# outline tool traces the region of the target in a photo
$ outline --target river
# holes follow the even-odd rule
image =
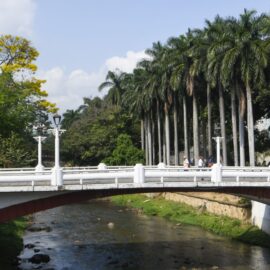
[[[247,245],[236,241],[232,241],[205,231],[197,227],[171,223],[163,218],[146,216],[135,212],[130,209],[116,206],[108,201],[93,201],[88,203],[63,206],[34,214],[34,222],[32,227],[41,231],[27,231],[24,237],[24,242],[26,246],[20,255],[21,261],[19,268],[25,270],[31,269],[56,270],[79,270],[144,269],[150,270],[193,269],[224,269],[245,270],[249,269],[264,270],[270,269],[270,249]],[[47,263],[33,264],[27,260],[35,254],[48,254],[51,260]]]

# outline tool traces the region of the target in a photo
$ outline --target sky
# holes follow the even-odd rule
[[[164,44],[170,36],[178,36],[187,32],[188,28],[202,28],[206,19],[213,20],[217,14],[223,17],[231,16],[238,17],[245,9],[255,9],[259,13],[270,13],[270,0],[143,0],[29,0],[0,0],[0,34],[7,34],[18,35],[29,39],[34,47],[38,50],[40,54],[37,60],[38,69],[36,77],[47,80],[43,87],[48,93],[48,100],[55,102],[62,113],[69,109],[76,109],[83,104],[83,97],[101,96],[105,94],[98,91],[98,87],[105,79],[108,70],[120,69],[125,72],[131,72],[138,61],[146,57],[144,50],[151,47],[153,42],[160,41]]]

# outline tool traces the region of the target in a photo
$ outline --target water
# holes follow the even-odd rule
[[[125,269],[163,269],[230,269],[243,270],[250,269],[263,270],[270,269],[270,250],[233,241],[214,235],[196,227],[172,223],[158,217],[150,217],[138,214],[129,209],[118,207],[106,201],[93,201],[88,203],[64,206],[34,214],[34,227],[50,227],[52,231],[27,232],[24,238],[24,244],[34,244],[35,248],[25,248],[21,254],[21,261],[20,268],[25,270],[32,269],[78,270]],[[41,253],[51,256],[49,263],[33,264],[28,261],[32,255]]]

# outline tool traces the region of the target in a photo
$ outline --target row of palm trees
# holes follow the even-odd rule
[[[222,159],[224,165],[228,165],[228,151],[227,147],[232,141],[233,151],[232,161],[235,166],[246,164],[245,157],[245,130],[247,130],[248,154],[250,167],[255,165],[254,121],[253,114],[253,95],[266,88],[269,81],[270,39],[270,17],[265,14],[257,15],[256,11],[246,11],[237,18],[230,17],[225,19],[218,16],[211,22],[206,20],[206,26],[202,29],[189,30],[185,35],[169,38],[166,44],[154,43],[152,48],[145,50],[149,58],[141,61],[132,73],[126,73],[109,71],[105,82],[100,85],[99,89],[110,88],[105,98],[114,104],[128,110],[141,121],[141,137],[142,147],[145,151],[146,163],[150,165],[160,162],[179,164],[179,151],[183,149],[186,156],[190,158],[190,149],[193,148],[194,163],[197,164],[200,155],[207,156],[213,155],[212,139],[214,123],[219,126],[222,138]],[[174,155],[174,162],[170,161],[172,151]],[[173,124],[173,133],[170,131]],[[189,140],[192,135],[193,141]]]

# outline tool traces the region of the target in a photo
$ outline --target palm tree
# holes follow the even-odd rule
[[[241,82],[245,88],[247,107],[247,123],[248,133],[249,155],[249,160],[250,166],[255,166],[255,156],[254,133],[254,129],[252,91],[252,87],[254,88],[258,85],[264,83],[264,71],[268,63],[269,55],[265,47],[263,30],[264,32],[264,22],[267,17],[263,14],[255,17],[256,13],[254,10],[250,11],[244,10],[244,13],[240,15],[240,19],[235,23],[231,24],[230,31],[227,35],[231,45],[225,50],[226,54],[226,57],[223,64],[224,70],[228,70],[225,75],[229,76],[231,71],[237,71],[241,78]]]
[[[64,118],[63,119],[61,123],[62,128],[67,129],[71,126],[73,122],[74,122],[80,118],[80,110],[72,110],[68,109],[63,115]]]
[[[144,69],[140,68],[133,70],[132,76],[130,73],[129,76],[130,76],[129,81],[129,85],[126,85],[127,89],[124,94],[122,100],[124,107],[127,107],[129,111],[135,119],[139,117],[141,124],[141,146],[142,150],[145,150],[147,155],[147,165],[148,163],[148,156],[149,150],[147,146],[146,140],[145,138],[147,137],[145,132],[146,128],[145,129],[146,113],[146,106],[145,97],[144,84],[146,79],[146,75]]]
[[[193,119],[193,140],[194,160],[194,164],[197,165],[199,158],[199,133],[198,116],[197,93],[195,86],[195,80],[197,75],[198,77],[199,67],[198,63],[196,60],[193,55],[194,43],[196,43],[196,38],[198,37],[196,31],[193,31],[189,30],[187,34],[186,42],[187,42],[188,49],[186,53],[187,58],[186,56],[185,68],[187,72],[186,73],[186,84],[187,94],[192,97]]]
[[[170,85],[173,91],[173,106],[174,112],[173,110],[174,128],[174,146],[175,160],[175,164],[179,163],[178,130],[178,116],[179,98],[185,99],[185,91],[183,85],[183,72],[184,68],[183,59],[183,50],[186,49],[186,44],[181,37],[177,38],[170,38],[167,43],[168,43],[171,65],[170,63],[171,72],[170,81]],[[183,120],[184,126],[184,151],[186,156],[188,156],[187,128],[186,114],[184,110],[184,122]],[[185,101],[183,101],[183,106],[185,106],[183,109],[186,110],[186,105]]]
[[[122,72],[118,71],[114,72],[112,71],[108,71],[106,78],[106,81],[101,84],[98,89],[101,91],[105,89],[109,89],[106,99],[110,102],[115,105],[120,105],[123,93],[124,93],[124,90],[121,84],[126,74]]]
[[[212,86],[218,88],[219,98],[219,108],[220,118],[221,136],[223,137],[222,144],[222,151],[223,161],[224,165],[227,165],[227,142],[226,135],[225,118],[224,95],[224,91],[222,81],[222,71],[221,67],[223,58],[223,54],[221,53],[223,44],[224,41],[222,37],[226,29],[226,22],[221,18],[218,15],[208,31],[208,36],[209,34],[211,40],[211,44],[209,48],[207,57],[208,61],[208,76],[212,82]]]
[[[165,163],[169,165],[170,163],[170,130],[169,113],[170,107],[172,100],[171,89],[169,83],[171,71],[168,67],[168,49],[159,42],[154,43],[151,49],[147,49],[146,52],[152,59],[152,67],[156,72],[154,77],[159,76],[160,80],[160,85],[158,95],[160,99],[164,105],[164,116],[165,114],[164,121],[165,134],[166,150],[166,158]]]

